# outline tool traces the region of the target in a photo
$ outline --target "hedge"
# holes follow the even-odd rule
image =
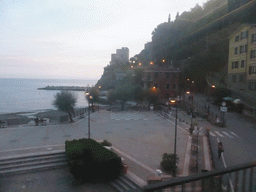
[[[66,141],[65,144],[66,155],[68,162],[68,166],[75,179],[83,180],[85,182],[89,182],[99,180],[104,180],[108,181],[117,178],[121,173],[123,169],[121,159],[118,155],[102,146],[102,145],[94,140],[90,139],[81,139],[77,140]]]

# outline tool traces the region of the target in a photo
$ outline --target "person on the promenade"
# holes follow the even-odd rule
[[[222,142],[219,142],[218,145],[218,157],[220,160],[221,154],[223,151],[224,151]]]
[[[39,124],[39,118],[37,116],[34,120],[37,127]]]

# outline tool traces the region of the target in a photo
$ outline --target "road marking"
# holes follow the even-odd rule
[[[224,134],[231,138],[235,138],[227,133],[228,132],[222,131]]]
[[[217,131],[214,132],[221,137],[225,137]]]
[[[229,173],[228,175],[229,180],[231,189],[232,192],[234,191],[234,189]],[[225,169],[227,167],[224,157],[223,153],[222,151],[221,156]],[[217,140],[218,144],[220,141],[218,137]]]
[[[216,137],[216,135],[210,131],[210,135],[214,137]]]
[[[233,132],[230,133],[239,138],[239,136]]]

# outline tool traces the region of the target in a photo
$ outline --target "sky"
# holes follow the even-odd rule
[[[151,41],[151,32],[160,24],[168,21],[168,15],[171,14],[171,20],[174,21],[177,12],[181,13],[185,11],[190,11],[197,3],[202,6],[207,0],[128,0],[25,0],[0,0],[0,78],[21,78],[56,79],[86,79],[99,80],[105,68],[109,63],[111,59],[111,54],[116,52],[116,50],[125,47],[129,48],[130,57],[140,53],[144,48],[144,44]]]

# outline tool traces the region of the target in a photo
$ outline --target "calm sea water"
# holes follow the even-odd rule
[[[54,97],[58,91],[52,90],[54,91],[44,90],[37,90],[37,88],[45,87],[46,85],[52,86],[87,86],[87,85],[91,86],[96,84],[98,80],[77,80],[55,79],[10,79],[0,78],[0,113],[26,112],[28,111],[50,109],[56,109],[52,104]],[[74,93],[77,99],[76,107],[83,107],[87,106],[87,101],[85,100],[84,91],[75,91],[71,93]]]

